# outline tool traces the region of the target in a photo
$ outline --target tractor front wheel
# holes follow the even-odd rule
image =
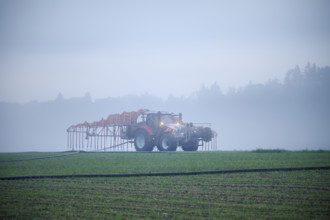
[[[177,147],[177,143],[176,139],[170,134],[168,133],[162,135],[158,143],[157,148],[161,151],[176,151]]]

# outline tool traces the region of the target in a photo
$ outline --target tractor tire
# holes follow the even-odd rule
[[[140,130],[135,133],[134,142],[134,144],[136,151],[152,151],[153,149],[153,147],[150,136],[146,131]]]
[[[177,147],[177,142],[175,138],[170,134],[168,133],[166,133],[162,135],[158,143],[157,148],[161,151],[176,151]]]
[[[185,151],[197,151],[198,149],[198,140],[194,140],[192,141],[191,141],[183,145],[182,146],[182,150]]]

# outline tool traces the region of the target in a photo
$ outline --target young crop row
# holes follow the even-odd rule
[[[330,215],[330,170],[310,170],[306,171],[244,173],[184,176],[112,178],[79,178],[57,179],[43,179],[12,181],[0,181],[0,219],[30,219],[117,219],[178,219],[182,218],[189,219],[263,219],[268,218],[291,219],[327,219]],[[42,160],[7,162],[0,162],[0,176],[71,174],[91,174],[167,172],[184,172],[229,169],[318,166],[330,166],[330,152],[281,152],[276,153],[266,152],[197,152],[189,153],[185,152],[165,153],[101,153],[79,154]],[[43,156],[39,154],[30,153],[16,156],[9,154],[9,158],[13,158]],[[8,154],[0,154],[0,159],[7,159]]]
[[[178,219],[182,218],[197,219],[239,218],[248,219],[254,218],[259,219],[271,218],[290,219],[308,219],[312,218],[325,219],[330,215],[330,170],[320,170],[318,171],[303,171],[260,173],[250,173],[211,175],[163,177],[120,178],[68,179],[52,179],[13,181],[0,181],[0,188],[0,214],[0,218],[44,218],[48,219],[69,218],[97,218],[104,219],[108,218],[153,219],[171,218]]]
[[[177,152],[173,153],[81,153],[64,157],[59,157],[41,160],[34,160],[11,162],[0,162],[0,177],[11,176],[40,175],[60,175],[83,174],[111,174],[134,173],[174,172],[185,172],[206,171],[230,169],[269,168],[319,166],[330,166],[330,152],[317,152],[313,153],[295,152],[269,153],[237,152]],[[4,159],[7,154],[0,154],[0,157]],[[30,157],[34,157],[33,153]]]

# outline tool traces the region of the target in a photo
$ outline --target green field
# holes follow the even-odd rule
[[[274,219],[330,219],[330,170],[285,171],[185,176],[148,177],[84,178],[10,180],[0,180],[0,219],[142,219]],[[270,151],[256,151],[254,152],[193,152],[155,153],[81,153],[64,157],[58,157],[49,159],[8,162],[0,162],[0,177],[34,175],[81,174],[149,173],[158,172],[183,172],[234,169],[322,166],[330,166],[330,151],[300,152]],[[29,158],[52,155],[56,155],[60,153],[24,153],[6,154],[2,153],[0,157],[0,161],[10,159]]]

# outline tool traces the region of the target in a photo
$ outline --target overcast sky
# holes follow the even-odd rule
[[[94,99],[147,93],[166,99],[171,93],[175,96],[188,96],[203,85],[209,86],[216,81],[224,92],[231,87],[246,86],[249,82],[263,83],[270,79],[283,79],[287,70],[297,66],[304,67],[308,61],[319,66],[330,65],[330,0],[261,0],[195,1],[191,0],[183,1],[176,0],[156,1],[152,0],[128,1],[73,1],[65,0],[61,1],[33,0],[28,1],[0,0],[0,101],[17,102],[27,102],[33,100],[43,101],[54,99],[60,91],[65,98],[82,97],[88,91]]]

